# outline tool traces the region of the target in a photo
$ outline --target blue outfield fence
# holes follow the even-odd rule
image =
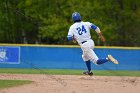
[[[81,51],[80,47],[58,46],[32,46],[25,45],[27,46],[21,45],[7,45],[4,45],[0,46],[0,57],[4,58],[4,56],[8,58],[9,59],[6,63],[5,59],[4,61],[0,61],[0,68],[38,68],[57,69],[86,69],[86,66],[82,59],[81,54],[82,56],[82,49]],[[99,70],[140,70],[140,48],[136,48],[136,49],[129,47],[131,48],[122,48],[112,47],[106,48],[102,47],[100,48],[96,47],[94,50],[96,54],[97,54],[99,58],[103,58],[107,56],[109,54],[113,55],[119,62],[119,65],[116,65],[110,62],[106,63],[102,65],[96,65],[92,64],[92,69]],[[4,55],[3,52],[3,51],[6,51]],[[13,46],[17,48],[17,49],[13,48]],[[9,60],[14,60],[13,62]],[[20,50],[17,50],[18,48]],[[4,49],[6,50],[3,50]],[[9,55],[10,54],[12,55]]]
[[[10,47],[6,46],[0,46],[0,63],[4,63],[13,64],[19,64],[20,60],[20,47],[12,47],[8,46]]]

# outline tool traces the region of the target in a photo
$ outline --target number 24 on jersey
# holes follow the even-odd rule
[[[82,34],[87,32],[84,26],[82,24],[82,27],[79,27],[75,30],[77,30],[79,35],[83,35]]]

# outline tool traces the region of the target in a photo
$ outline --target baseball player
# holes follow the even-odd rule
[[[73,40],[74,42],[76,41],[80,46],[83,52],[82,57],[86,64],[88,70],[85,72],[83,72],[83,74],[92,76],[94,74],[91,71],[91,66],[90,62],[91,60],[94,64],[98,65],[108,62],[113,62],[114,64],[118,64],[118,61],[114,58],[112,57],[114,56],[109,55],[105,58],[98,58],[98,57],[93,50],[95,45],[94,46],[94,41],[91,39],[90,30],[91,29],[95,30],[99,36],[99,37],[103,43],[105,40],[105,39],[100,30],[99,27],[98,27],[92,23],[88,22],[83,22],[81,17],[79,13],[78,12],[74,12],[72,15],[72,19],[74,23],[75,24],[71,25],[69,30],[68,35],[67,37],[69,41]]]

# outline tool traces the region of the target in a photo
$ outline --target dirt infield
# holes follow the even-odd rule
[[[31,74],[0,74],[0,79],[21,80],[29,80],[34,81],[33,83],[16,87],[11,88],[3,89],[0,90],[0,93],[140,93],[140,77],[127,77],[103,76],[95,76],[95,79],[88,77],[76,75],[49,75]]]

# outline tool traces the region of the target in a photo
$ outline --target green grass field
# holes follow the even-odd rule
[[[28,84],[32,82],[33,81],[25,80],[0,80],[0,89],[7,88],[15,86],[23,85],[24,84]]]
[[[15,74],[44,74],[59,75],[82,75],[80,74],[84,71],[82,70],[75,70],[61,69],[14,69],[6,68],[8,69],[4,68],[1,68],[0,71],[0,73],[4,73]],[[105,70],[93,70],[93,73],[97,76],[140,76],[140,71],[123,71],[117,70],[119,71]]]

